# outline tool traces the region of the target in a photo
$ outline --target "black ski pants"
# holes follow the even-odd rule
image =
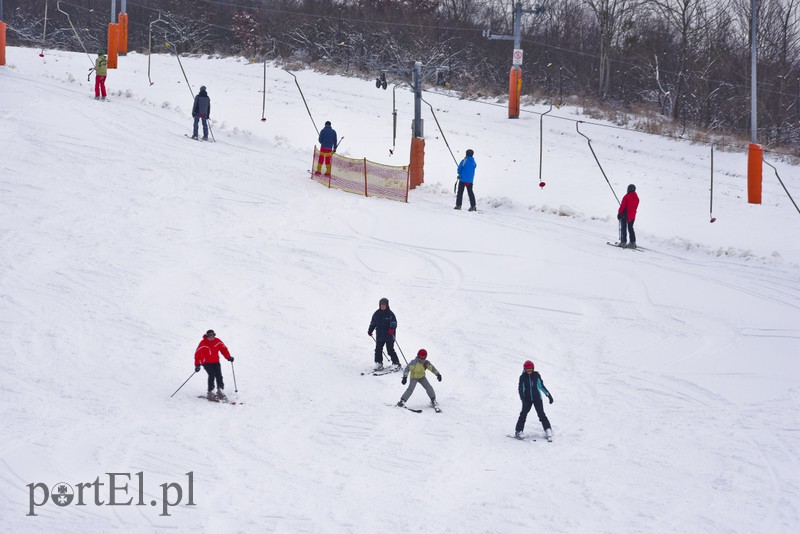
[[[394,348],[394,343],[393,339],[380,339],[380,338],[376,340],[376,344],[374,361],[377,363],[383,363],[383,353],[382,355],[384,344],[386,347],[386,349],[391,359],[392,363],[399,365],[399,361],[396,352]]]
[[[634,221],[628,221],[623,217],[620,221],[620,243],[628,243],[628,234],[630,234],[630,243],[636,243],[636,238],[634,230]]]
[[[458,187],[457,194],[456,206],[460,207],[462,204],[464,190],[466,187],[470,203],[471,208],[476,206],[476,200],[473,191],[473,183],[468,183],[459,181]]]
[[[549,421],[544,411],[542,399],[540,395],[536,395],[533,400],[527,399],[522,399],[522,407],[515,429],[518,432],[523,432],[528,414],[532,407],[535,407],[536,412],[544,430],[551,428]]]
[[[203,366],[208,374],[208,391],[212,391],[214,388],[215,379],[218,390],[219,389],[224,389],[224,385],[223,378],[221,371],[221,365],[218,361],[217,363],[204,363]]]

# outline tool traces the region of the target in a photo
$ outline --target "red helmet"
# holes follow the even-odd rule
[[[534,369],[534,365],[532,361],[528,360],[529,361],[525,361],[523,365],[523,369]]]
[[[417,354],[417,357],[421,359],[426,359],[427,357],[427,351],[424,349],[420,349]]]

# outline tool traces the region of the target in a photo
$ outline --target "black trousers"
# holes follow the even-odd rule
[[[522,407],[515,429],[518,432],[523,432],[528,414],[532,407],[535,407],[536,412],[544,430],[551,428],[549,421],[544,412],[542,397],[537,394],[532,402],[530,399],[522,399]]]
[[[204,363],[203,366],[208,374],[208,391],[212,391],[214,388],[215,379],[218,390],[219,389],[224,389],[224,384],[222,375],[221,370],[221,365],[218,361],[217,363]]]
[[[620,243],[627,243],[628,232],[630,235],[630,243],[636,243],[636,238],[634,230],[634,221],[629,222],[623,217],[620,221]]]
[[[458,187],[457,194],[456,206],[462,206],[463,193],[466,186],[471,207],[476,207],[476,200],[473,191],[473,183],[467,183],[459,181]]]
[[[384,345],[386,346],[386,349],[390,357],[393,364],[400,364],[395,350],[394,349],[394,341],[390,339],[386,340],[379,339],[376,341],[375,356],[374,361],[377,363],[383,363],[383,357],[382,353]]]

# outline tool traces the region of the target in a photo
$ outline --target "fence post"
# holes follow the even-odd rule
[[[364,191],[365,197],[368,197],[367,173],[367,159],[363,157],[364,181]]]

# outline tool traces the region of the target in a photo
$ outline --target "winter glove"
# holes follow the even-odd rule
[[[622,220],[622,213],[618,213],[617,215],[617,219],[620,220]]]
[[[390,328],[388,331],[389,335],[394,335],[395,331],[393,328]]]
[[[200,365],[196,365],[195,368],[195,372],[199,372],[201,367]]]
[[[553,402],[553,398],[551,394],[548,394],[547,396],[549,400],[549,404],[552,404]]]
[[[231,363],[233,363],[233,356],[231,356]]]
[[[368,334],[371,338],[372,334],[372,330],[368,330]]]
[[[440,374],[438,376],[437,374],[437,379],[440,383],[442,380],[442,375]]]
[[[401,381],[402,385],[406,385],[407,383],[407,377],[404,376]]]

